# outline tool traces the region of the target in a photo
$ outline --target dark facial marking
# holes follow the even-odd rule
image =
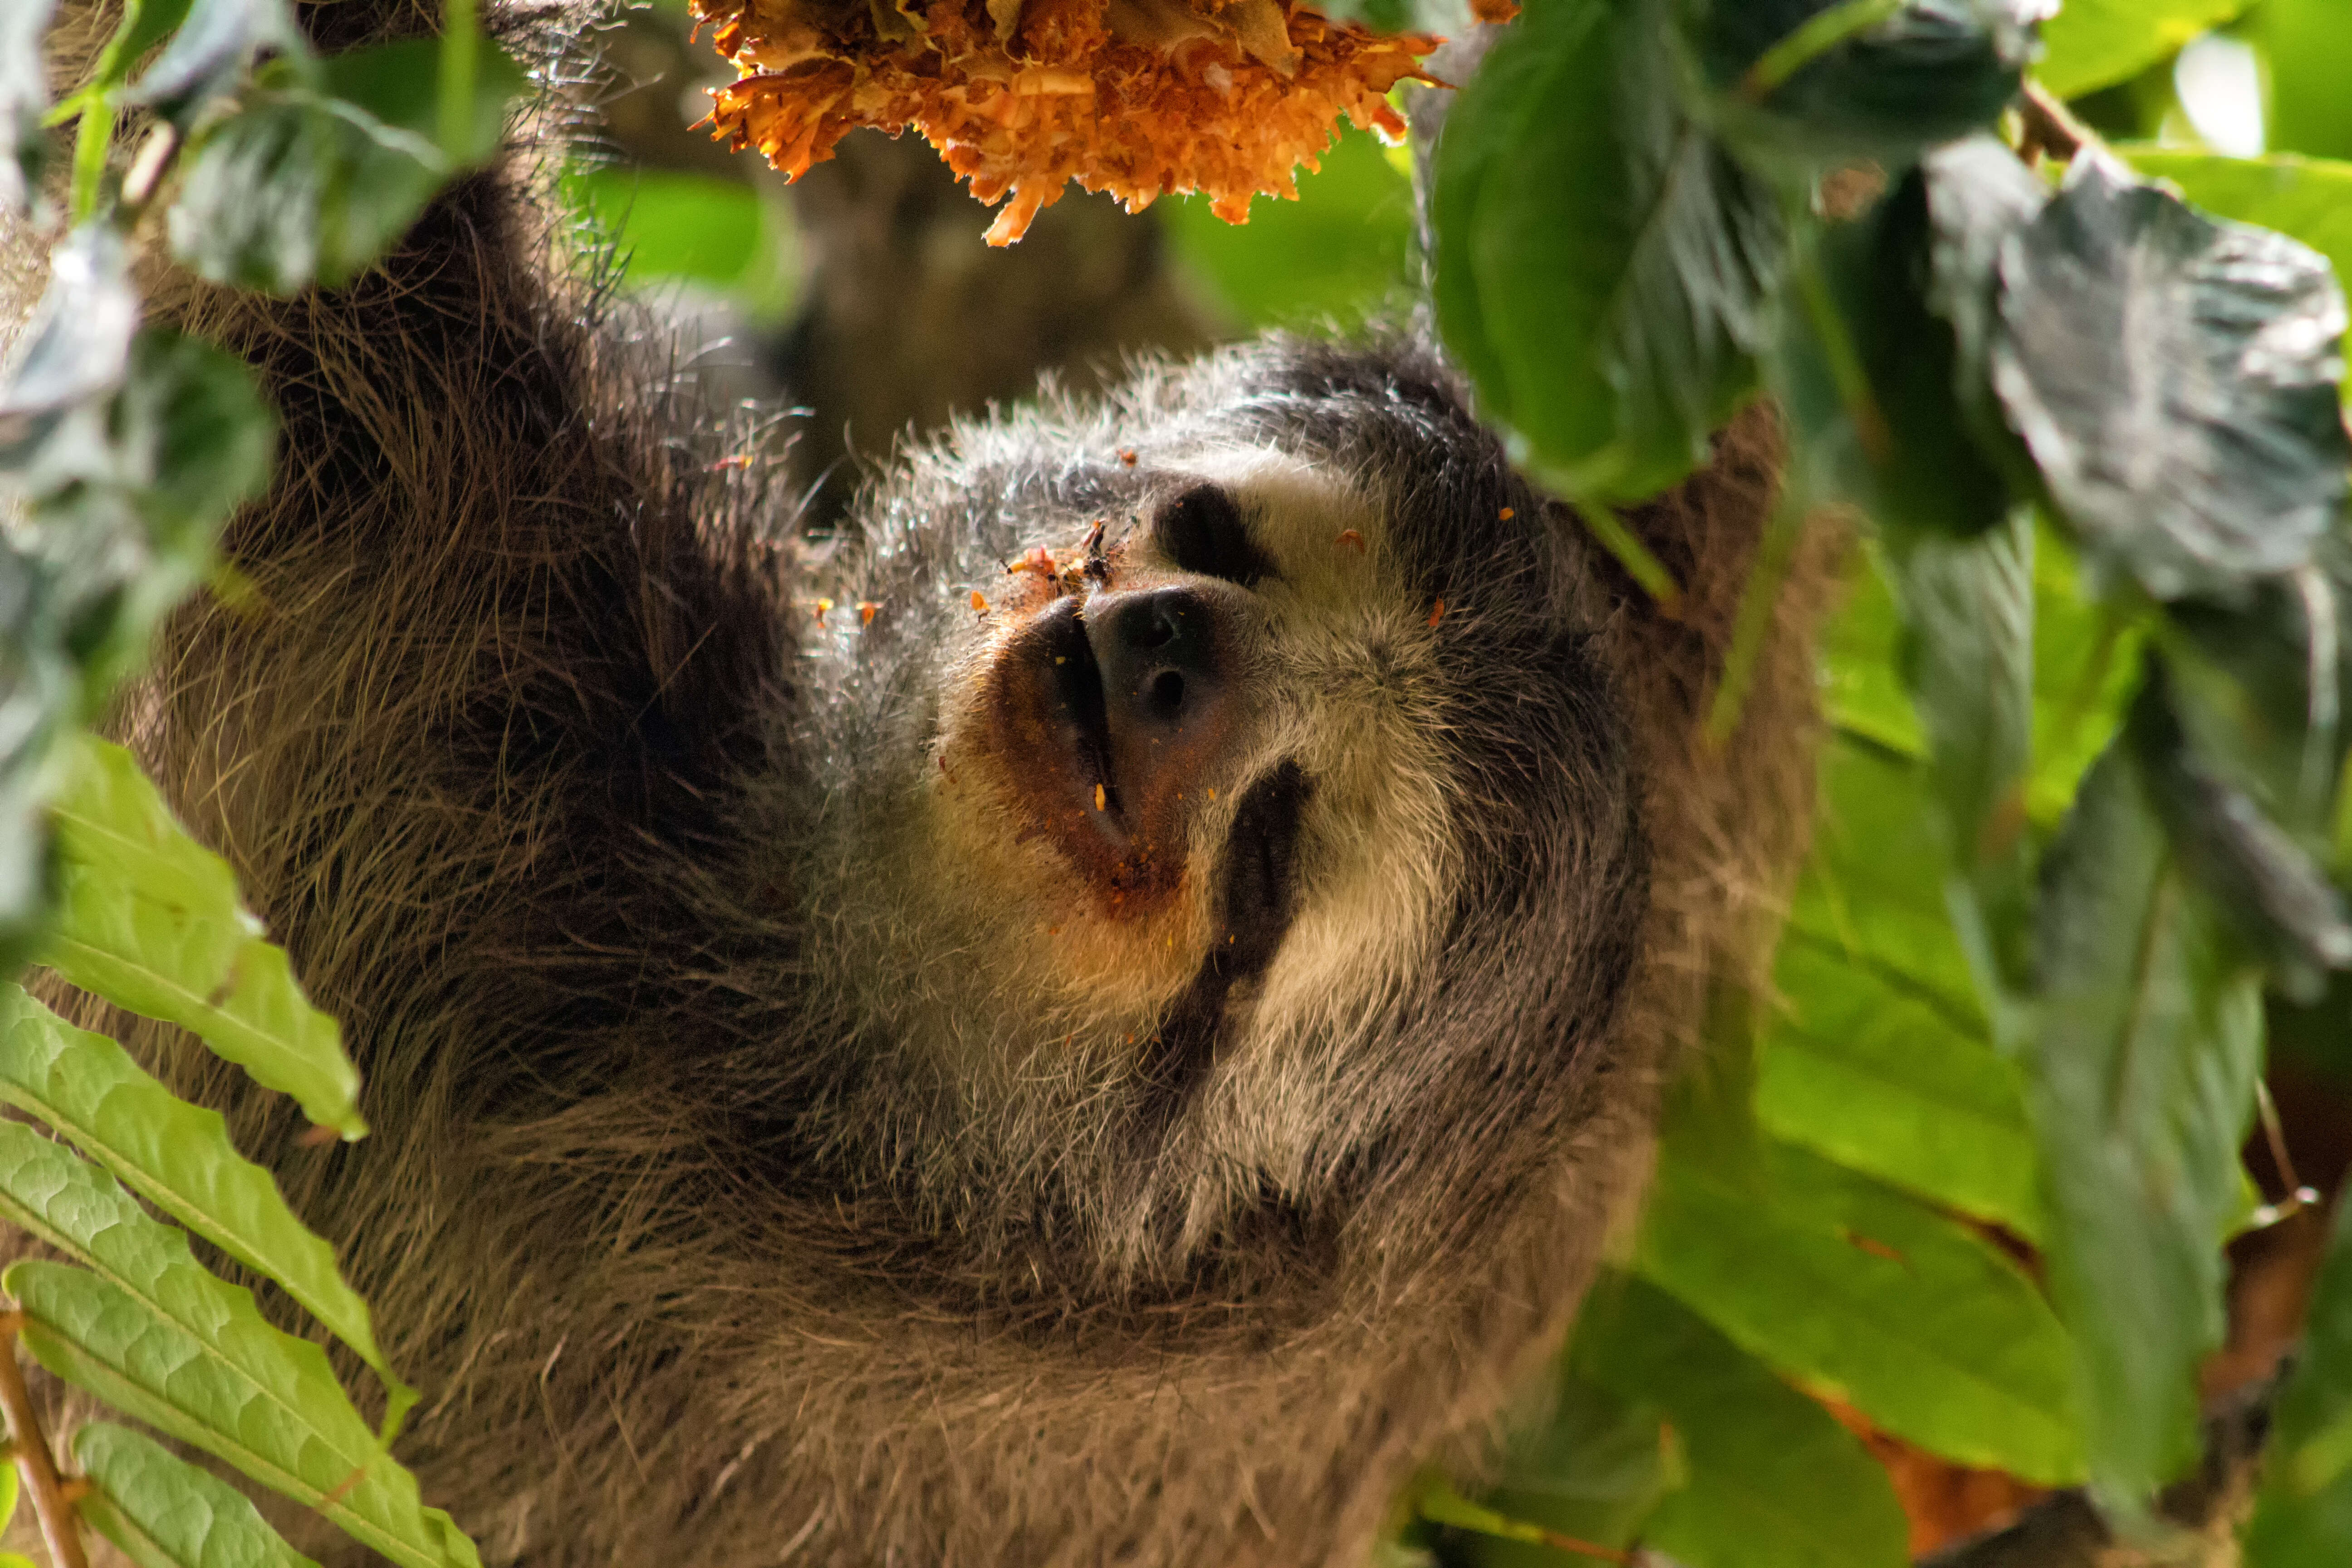
[[[1143,1066],[1155,1106],[1163,1116],[1173,1111],[1215,1062],[1227,1004],[1235,986],[1260,979],[1270,966],[1295,916],[1295,859],[1300,819],[1313,786],[1297,763],[1286,759],[1249,786],[1238,803],[1223,860],[1223,919],[1207,956],[1186,990],[1174,1003],[1150,1043]]]
[[[1217,578],[1245,587],[1276,574],[1271,561],[1254,544],[1235,501],[1226,490],[1214,484],[1199,484],[1165,501],[1154,518],[1153,531],[1160,550],[1174,565],[1183,572]]]

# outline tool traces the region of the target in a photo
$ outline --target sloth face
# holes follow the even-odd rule
[[[813,705],[822,846],[803,883],[812,954],[876,1069],[930,1089],[920,1127],[879,1133],[889,1159],[1021,1182],[1108,1161],[1139,1205],[1181,1205],[1189,1235],[1214,1228],[1232,1192],[1292,1194],[1369,1156],[1391,1124],[1467,1077],[1557,1099],[1581,1046],[1609,1024],[1642,911],[1641,859],[1622,717],[1591,642],[1607,601],[1580,548],[1475,425],[1443,370],[1383,352],[1276,343],[1143,384],[1115,406],[963,427],[871,503],[854,592],[883,605],[870,628],[839,627],[814,656],[825,696]]]

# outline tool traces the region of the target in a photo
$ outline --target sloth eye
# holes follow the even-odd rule
[[[1237,505],[1228,492],[1214,484],[1201,484],[1163,503],[1152,525],[1160,550],[1176,567],[1187,573],[1217,578],[1246,587],[1273,574],[1272,563],[1253,543]]]

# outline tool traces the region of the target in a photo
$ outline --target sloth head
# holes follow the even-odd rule
[[[1470,1180],[1481,1149],[1573,1118],[1631,964],[1645,894],[1626,728],[1600,647],[1610,604],[1571,529],[1517,478],[1444,370],[1417,350],[1274,342],[1141,381],[1113,405],[962,426],[869,500],[843,594],[879,605],[869,626],[837,614],[817,636],[795,749],[811,761],[797,876],[824,1039],[844,1079],[814,1140],[867,1179],[915,1194],[950,1231],[1036,1243],[1096,1280],[1180,1276],[1240,1238],[1332,1233],[1376,1195],[1443,1185],[1423,1155],[1435,1146]]]

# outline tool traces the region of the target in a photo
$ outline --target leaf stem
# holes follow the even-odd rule
[[[71,168],[70,199],[73,219],[77,225],[88,222],[97,213],[105,163],[111,144],[116,115],[112,103],[103,95],[94,97],[86,104],[78,126]]]
[[[66,1494],[28,1392],[16,1354],[16,1333],[24,1320],[22,1312],[0,1313],[0,1412],[5,1412],[16,1461],[26,1489],[30,1494],[55,1568],[88,1568],[76,1513]]]
[[[1578,1539],[1528,1521],[1506,1516],[1465,1499],[1443,1479],[1428,1482],[1417,1500],[1417,1511],[1431,1521],[1500,1539],[1534,1544],[1622,1565],[1633,1563],[1633,1553]]]
[[[1591,534],[1654,601],[1663,614],[1673,619],[1679,614],[1681,592],[1672,574],[1614,510],[1597,499],[1577,498],[1567,503]]]
[[[2100,137],[2065,108],[2065,104],[2039,81],[2030,77],[2023,80],[2021,90],[2022,133],[2019,151],[2022,153],[2042,153],[2063,163],[2069,162],[2086,146],[2100,145]]]
[[[1842,4],[1814,15],[1760,55],[1742,76],[1738,90],[1750,102],[1759,102],[1815,59],[1856,35],[1890,18],[1902,9],[1907,0],[1846,0]]]
[[[480,40],[477,0],[445,0],[445,20],[438,58],[439,140],[443,153],[453,167],[467,163],[466,151],[471,140],[475,90]]]
[[[1769,622],[1803,527],[1806,507],[1792,487],[1784,490],[1761,538],[1743,591],[1719,684],[1705,721],[1705,738],[1709,745],[1718,748],[1727,742],[1740,716]]]

